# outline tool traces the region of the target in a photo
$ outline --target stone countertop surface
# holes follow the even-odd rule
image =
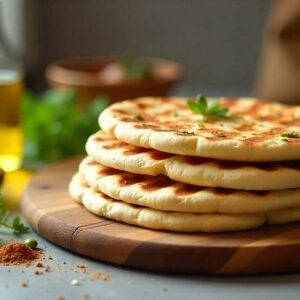
[[[14,237],[6,231],[1,228],[0,235],[1,240],[5,242],[23,240],[29,237],[35,237],[39,242],[39,246],[43,249],[45,257],[42,264],[50,266],[49,272],[45,272],[43,268],[37,268],[34,262],[31,267],[17,266],[0,266],[0,300],[65,299],[118,299],[126,300],[141,299],[145,300],[162,299],[183,299],[228,300],[241,299],[246,300],[261,299],[284,300],[300,299],[300,274],[268,276],[234,277],[183,275],[150,272],[122,267],[92,260],[82,256],[74,254],[50,243],[33,232],[22,237]],[[42,271],[43,275],[35,275],[36,270]],[[77,280],[79,285],[73,285],[72,280]]]

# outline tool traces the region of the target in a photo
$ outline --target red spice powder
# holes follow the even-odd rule
[[[19,265],[21,264],[30,265],[32,261],[41,257],[41,252],[38,250],[34,250],[29,247],[23,243],[10,243],[0,247],[0,264],[5,265]]]

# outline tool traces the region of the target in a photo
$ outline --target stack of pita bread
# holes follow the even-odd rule
[[[100,115],[99,122],[102,130],[90,136],[86,144],[87,156],[80,164],[78,173],[73,176],[69,188],[72,198],[81,203],[94,214],[114,220],[147,228],[186,232],[216,232],[245,230],[259,227],[265,224],[281,224],[300,221],[300,107],[252,99],[241,98],[235,99],[220,98],[218,104],[222,109],[227,108],[228,112],[209,117],[191,110],[187,100],[183,98],[145,98],[145,97],[113,104]],[[207,106],[217,104],[211,99],[207,99]]]

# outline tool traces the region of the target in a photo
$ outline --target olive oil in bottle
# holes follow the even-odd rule
[[[16,170],[20,167],[22,160],[23,150],[22,132],[20,126],[20,107],[23,83],[22,82],[22,76],[20,72],[15,70],[2,68],[0,67],[0,168],[7,172]]]

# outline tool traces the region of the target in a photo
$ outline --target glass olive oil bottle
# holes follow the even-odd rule
[[[22,160],[22,150],[23,148],[22,133],[20,126],[20,108],[23,84],[23,78],[20,66],[20,60],[10,46],[3,27],[2,19],[2,11],[0,5],[0,168],[7,172],[16,170],[20,167]]]

